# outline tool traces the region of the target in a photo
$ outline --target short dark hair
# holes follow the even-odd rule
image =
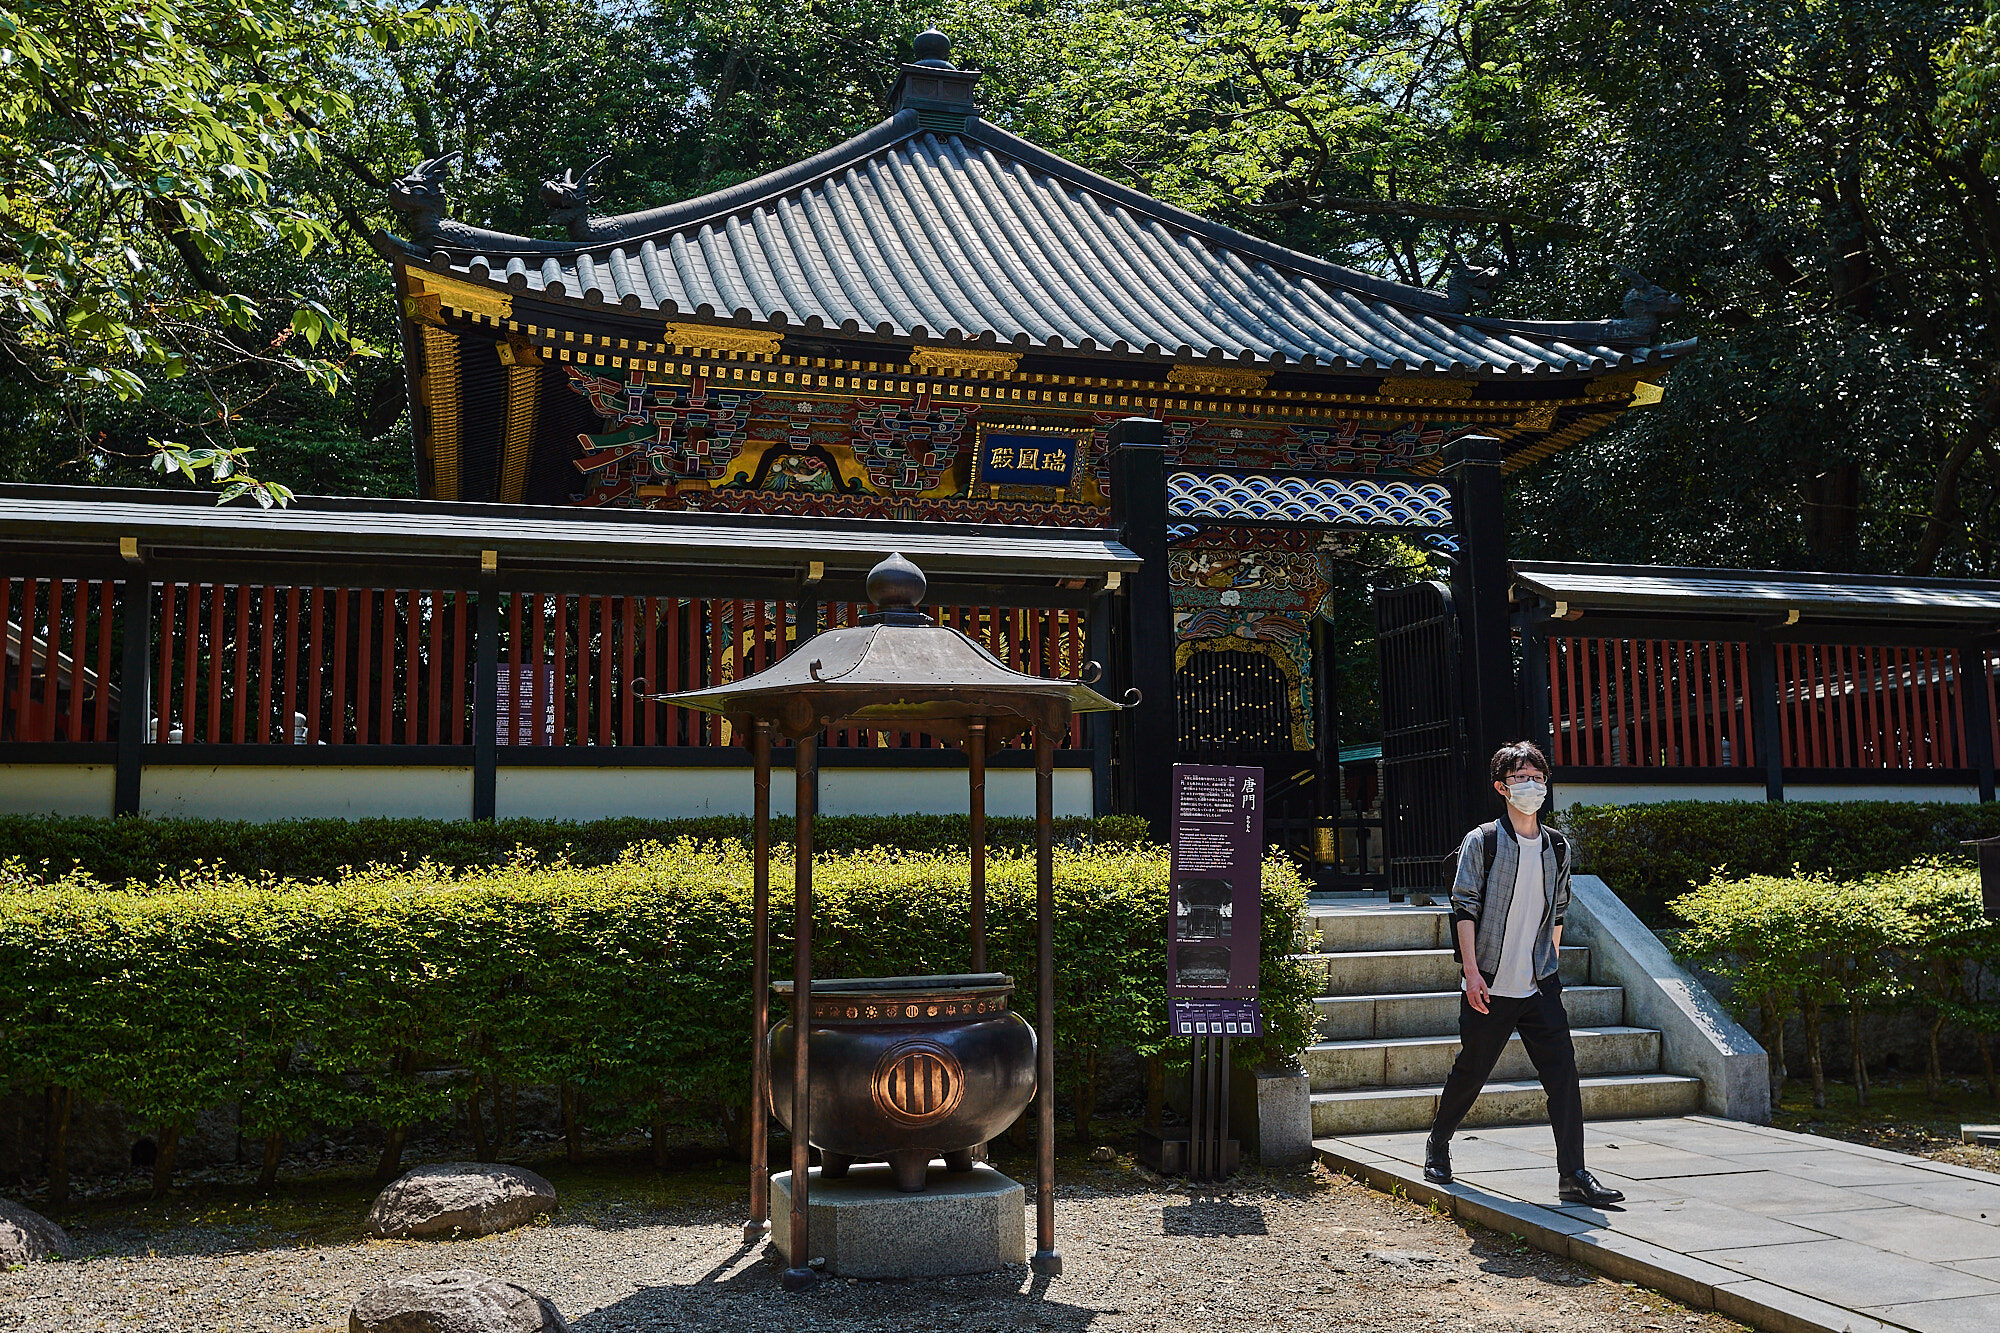
[[[1503,745],[1493,756],[1489,766],[1490,777],[1493,781],[1501,782],[1516,769],[1523,766],[1532,766],[1546,777],[1551,772],[1548,760],[1541,749],[1530,741],[1522,740]]]

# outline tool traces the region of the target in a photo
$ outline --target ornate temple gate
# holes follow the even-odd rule
[[[1326,638],[1326,604],[1342,576],[1341,557],[1328,540],[1343,532],[1397,530],[1418,535],[1452,527],[1452,489],[1428,478],[1174,468],[1165,474],[1166,565],[1173,619],[1176,757],[1182,761],[1262,766],[1266,774],[1266,838],[1300,858],[1322,887],[1371,888],[1391,883],[1385,869],[1397,851],[1373,809],[1373,759],[1343,767],[1336,685]],[[1435,692],[1427,674],[1454,664],[1412,660],[1396,677],[1411,693]]]

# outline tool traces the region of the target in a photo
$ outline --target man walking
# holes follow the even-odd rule
[[[1548,762],[1536,745],[1523,741],[1503,746],[1492,758],[1488,772],[1506,807],[1504,818],[1475,828],[1463,840],[1450,896],[1456,947],[1463,973],[1460,1025],[1461,1048],[1442,1091],[1426,1148],[1425,1179],[1441,1184],[1451,1182],[1449,1142],[1513,1035],[1519,1034],[1545,1091],[1556,1145],[1560,1201],[1593,1205],[1616,1203],[1625,1196],[1600,1184],[1585,1167],[1580,1085],[1559,974],[1559,944],[1570,893],[1568,849],[1559,832],[1541,827],[1538,814],[1547,797]]]

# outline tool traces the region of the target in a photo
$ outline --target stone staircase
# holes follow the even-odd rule
[[[1321,1038],[1302,1057],[1310,1079],[1313,1135],[1321,1137],[1429,1128],[1442,1084],[1456,1055],[1460,971],[1451,954],[1449,909],[1390,905],[1385,899],[1311,910],[1319,952],[1303,956],[1323,978],[1318,1001]],[[1701,1080],[1661,1072],[1659,1031],[1624,1025],[1624,992],[1620,986],[1592,984],[1588,948],[1564,947],[1561,967],[1587,1119],[1684,1115],[1701,1109]],[[1545,1120],[1545,1097],[1519,1038],[1514,1038],[1464,1123],[1469,1126]]]

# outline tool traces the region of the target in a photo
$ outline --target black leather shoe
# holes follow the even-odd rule
[[[1580,1169],[1562,1179],[1559,1191],[1561,1202],[1583,1204],[1595,1206],[1621,1202],[1625,1197],[1622,1192],[1605,1187],[1586,1169]]]
[[[1427,1140],[1425,1160],[1423,1173],[1426,1180],[1438,1184],[1451,1184],[1452,1174],[1449,1147],[1448,1143],[1440,1143],[1434,1140]]]

